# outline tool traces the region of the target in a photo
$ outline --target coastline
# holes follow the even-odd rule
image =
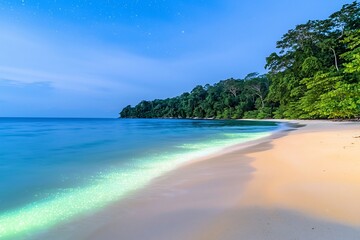
[[[229,149],[221,154],[209,157],[205,160],[189,163],[154,180],[149,186],[119,203],[114,204],[102,211],[72,224],[67,224],[40,237],[51,235],[52,239],[112,239],[116,237],[123,239],[288,239],[294,238],[301,239],[358,239],[360,235],[360,223],[356,217],[360,215],[360,209],[356,206],[360,199],[360,180],[360,168],[356,167],[356,159],[351,147],[343,149],[343,145],[352,135],[360,137],[360,125],[356,123],[338,123],[323,121],[285,121],[292,123],[306,124],[306,126],[295,131],[272,135],[247,148]],[[325,151],[331,149],[338,154],[339,147],[333,148],[335,144],[348,153],[345,160],[350,159],[350,163],[336,162],[336,166],[328,159],[322,160],[320,166],[308,161],[310,155],[321,159]],[[340,165],[346,165],[347,175],[353,177],[342,183],[344,188],[333,188],[340,181],[336,171]],[[299,171],[294,172],[288,162],[289,156],[298,156],[302,155],[302,149],[312,150],[298,162]],[[328,173],[333,172],[318,180],[317,166],[322,168],[326,164]],[[360,138],[353,138],[353,148],[357,154],[360,148]],[[327,211],[317,210],[326,204],[327,208],[338,207],[333,215]],[[334,139],[341,132],[342,140],[335,140],[319,146],[319,141]],[[294,153],[296,147],[288,148],[292,144],[298,145],[299,141],[303,144],[299,148],[301,153]],[[346,197],[328,202],[329,197],[336,198],[340,193]],[[310,165],[314,169],[309,176],[307,172]],[[318,191],[325,186],[326,191]],[[324,151],[313,151],[322,148]],[[317,187],[312,191],[308,191],[313,187]],[[306,186],[300,186],[305,181]],[[330,158],[335,155],[332,151]],[[300,200],[305,196],[305,201]]]

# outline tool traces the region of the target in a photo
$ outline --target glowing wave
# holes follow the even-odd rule
[[[29,236],[40,230],[50,228],[58,223],[68,221],[77,216],[94,211],[120,199],[131,192],[144,186],[151,180],[189,160],[210,154],[218,151],[228,146],[239,143],[256,139],[270,135],[269,131],[268,133],[264,133],[238,134],[223,134],[224,140],[209,140],[208,142],[196,144],[185,144],[179,147],[187,149],[188,153],[176,154],[172,154],[165,156],[160,155],[145,159],[136,160],[130,168],[126,170],[122,169],[118,171],[114,171],[97,176],[97,180],[84,187],[68,189],[64,192],[56,194],[50,198],[44,200],[40,202],[36,202],[15,210],[0,215],[0,239]]]

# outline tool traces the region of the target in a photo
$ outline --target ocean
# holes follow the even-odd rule
[[[167,119],[110,119],[54,118],[0,118],[0,239],[25,239],[86,214],[100,210],[109,204],[122,199],[145,186],[153,179],[192,159],[214,153],[230,146],[268,136],[283,127],[275,122],[224,120],[189,120]]]

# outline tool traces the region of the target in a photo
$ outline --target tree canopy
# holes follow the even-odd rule
[[[158,99],[151,101],[142,101],[134,107],[128,106],[121,111],[121,117],[146,118],[235,118],[242,118],[246,116],[260,117],[261,113],[265,117],[271,117],[265,113],[265,98],[268,91],[268,80],[266,75],[259,75],[254,73],[243,79],[227,79],[213,85],[197,86],[189,93],[184,93],[179,96],[162,100]],[[268,114],[272,111],[267,110]]]

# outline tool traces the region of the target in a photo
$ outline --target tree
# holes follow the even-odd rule
[[[269,88],[269,83],[267,77],[264,75],[259,76],[258,74],[253,74],[249,75],[245,78],[246,84],[247,89],[249,89],[249,91],[257,96],[260,100],[261,104],[261,108],[264,108],[265,106],[265,98]]]
[[[184,93],[178,97],[151,101],[143,101],[134,107],[126,106],[120,113],[121,117],[173,117],[190,118],[194,117],[227,118],[266,118],[270,117],[281,118],[347,118],[360,117],[360,4],[356,1],[345,5],[339,10],[322,20],[311,20],[298,25],[286,32],[276,44],[277,51],[270,54],[266,59],[267,74],[250,73],[243,79],[230,78],[211,85],[197,86],[190,92]]]
[[[359,74],[360,72],[360,29],[347,33],[346,38],[342,41],[347,45],[348,51],[341,55],[341,57],[345,59],[347,61],[344,64],[345,69],[344,70],[345,73],[355,73]]]
[[[344,5],[340,10],[330,15],[329,18],[322,20],[313,20],[306,23],[298,25],[293,29],[288,31],[276,45],[279,51],[268,55],[266,67],[269,71],[268,76],[271,82],[267,99],[270,104],[276,108],[274,112],[276,117],[297,118],[315,118],[320,117],[324,118],[335,117],[335,115],[330,113],[330,107],[322,101],[333,99],[344,99],[336,94],[345,93],[339,89],[348,89],[356,93],[356,87],[346,85],[358,83],[359,79],[358,69],[359,63],[358,57],[359,49],[360,5],[356,1],[352,3]],[[341,117],[340,109],[336,117]],[[343,118],[350,115],[344,112]],[[321,111],[326,106],[327,111]],[[350,92],[347,96],[351,96]]]

